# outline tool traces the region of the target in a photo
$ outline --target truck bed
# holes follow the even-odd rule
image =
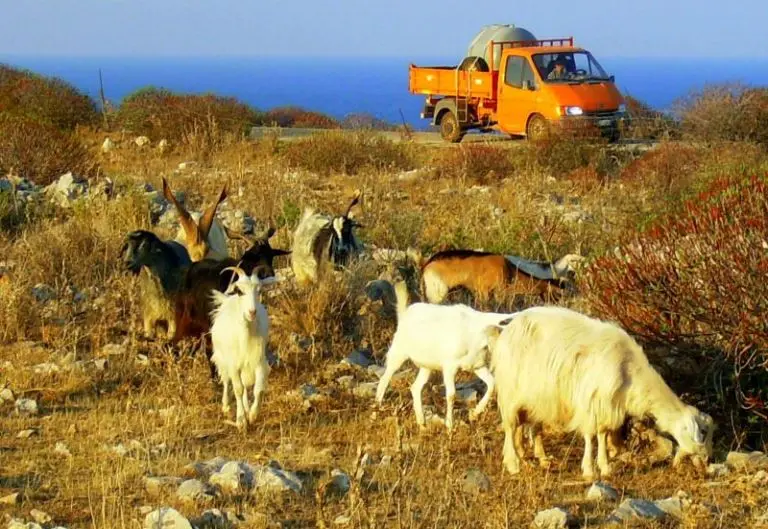
[[[464,70],[456,70],[456,66],[421,67],[411,64],[409,68],[409,91],[414,94],[445,96],[457,96],[485,99],[494,99],[494,84],[499,72],[483,72]],[[458,94],[457,91],[457,76],[458,78]]]

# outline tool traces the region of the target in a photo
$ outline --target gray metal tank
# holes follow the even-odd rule
[[[487,46],[489,41],[521,41],[536,40],[535,36],[526,29],[512,25],[504,24],[491,24],[483,27],[470,44],[467,53],[467,57],[482,57],[494,70],[498,69],[500,64],[501,56],[498,49],[494,52],[494,64],[490,65],[490,55]]]

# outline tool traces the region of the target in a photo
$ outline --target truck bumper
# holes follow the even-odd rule
[[[433,122],[434,125],[434,117],[435,105],[433,105],[425,104],[421,113],[420,114],[421,119],[431,119]]]
[[[625,113],[615,112],[600,112],[598,113],[587,113],[581,116],[574,116],[562,117],[560,120],[561,125],[564,129],[572,131],[587,130],[597,130],[604,135],[614,136],[628,125],[628,118]]]

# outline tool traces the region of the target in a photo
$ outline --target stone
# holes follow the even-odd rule
[[[43,283],[39,283],[32,287],[31,293],[39,303],[45,303],[53,300],[57,298],[55,290],[51,287]]]
[[[101,150],[104,153],[108,153],[112,151],[115,147],[115,145],[113,141],[109,138],[105,138],[104,142],[102,143]]]
[[[303,484],[296,474],[270,466],[259,466],[254,468],[254,483],[253,481],[254,490],[264,489],[268,490],[301,492],[303,488]]]
[[[639,519],[652,520],[659,520],[664,518],[667,514],[664,510],[657,506],[655,502],[641,499],[626,499],[612,512],[607,521],[611,523],[628,523]]]
[[[167,139],[161,139],[158,143],[156,147],[158,151],[162,153],[166,151],[169,147],[169,143]]]
[[[533,522],[534,527],[541,529],[565,529],[575,524],[575,519],[569,512],[561,508],[551,508],[537,513]]]
[[[477,468],[471,468],[466,471],[462,480],[462,489],[468,493],[475,493],[488,491],[490,489],[491,483],[487,475]]]
[[[15,505],[21,503],[21,494],[17,492],[5,496],[0,499],[0,504],[11,505]]]
[[[134,143],[139,147],[143,147],[149,145],[150,143],[150,139],[146,136],[139,136],[134,139]]]
[[[39,412],[38,405],[36,400],[27,398],[20,398],[16,400],[15,405],[16,410],[19,415],[37,415]]]
[[[171,476],[147,476],[143,479],[145,491],[152,496],[158,496],[168,490],[179,487],[184,480],[182,478]]]
[[[727,464],[721,463],[713,463],[708,465],[706,472],[707,476],[715,478],[724,477],[730,473],[730,469]]]
[[[372,365],[367,368],[367,372],[372,374],[376,376],[376,377],[380,379],[382,377],[386,370],[385,366],[377,365],[379,364],[375,364],[373,365]]]
[[[19,439],[27,439],[33,436],[38,434],[38,430],[36,429],[26,429],[19,432],[16,437]]]
[[[195,529],[228,529],[234,525],[228,516],[218,509],[210,509],[203,512],[201,516],[190,521],[192,525]]]
[[[177,490],[177,496],[181,501],[191,502],[206,501],[215,498],[215,491],[212,486],[208,485],[197,479],[189,479],[182,482]]]
[[[586,495],[587,499],[597,501],[601,501],[605,500],[610,501],[616,501],[619,497],[619,493],[615,488],[608,484],[597,480],[589,489]]]
[[[768,469],[768,455],[765,454],[759,451],[754,451],[749,453],[743,452],[730,452],[726,458],[726,464],[731,468],[737,470],[749,470]]]
[[[347,515],[339,515],[333,520],[334,525],[345,525],[351,523],[351,517]]]
[[[98,371],[106,371],[108,364],[108,360],[105,358],[98,358],[93,360],[93,364],[94,368]]]
[[[349,354],[342,362],[350,365],[359,367],[365,369],[376,363],[372,356],[370,350],[366,349],[360,350],[358,349]]]
[[[73,201],[83,196],[87,193],[88,186],[81,177],[76,176],[72,173],[68,172],[43,189],[50,200],[61,207],[67,208],[71,207]]]
[[[192,526],[186,518],[173,508],[167,507],[162,507],[146,515],[144,523],[144,529],[192,529]]]
[[[40,524],[33,522],[24,523],[23,521],[16,519],[12,519],[8,524],[7,529],[42,529]]]
[[[318,397],[320,394],[318,389],[312,384],[303,384],[299,389],[299,393],[302,398],[310,399],[310,400],[314,397]]]
[[[341,497],[347,494],[351,487],[351,480],[349,475],[339,469],[334,469],[331,473],[331,479],[326,488],[326,493],[336,496]]]
[[[363,398],[373,398],[375,395],[377,390],[378,384],[377,382],[366,382],[364,383],[360,383],[355,386],[352,391],[355,396]]]
[[[62,442],[57,442],[54,448],[53,452],[58,455],[69,458],[73,456],[67,446]]]
[[[383,457],[382,455],[379,465],[382,466],[387,466],[391,465],[392,461],[392,456],[390,455],[384,455]]]
[[[40,375],[48,375],[54,373],[61,371],[60,370],[59,366],[53,363],[47,362],[45,363],[38,364],[32,367],[33,373]]]
[[[8,401],[12,401],[14,400],[14,396],[13,391],[9,388],[5,387],[7,388],[3,388],[0,392],[0,403],[2,403]]]
[[[672,497],[655,501],[654,503],[660,510],[678,520],[682,520],[683,516],[684,502],[684,498],[678,497]]]
[[[186,162],[182,162],[178,164],[178,170],[183,171],[191,168],[195,166],[196,162],[192,161],[188,161]]]
[[[196,477],[202,479],[208,479],[210,475],[221,470],[224,465],[230,461],[220,456],[217,456],[206,461],[192,463],[183,468],[183,472],[184,476],[191,477]]]
[[[354,377],[351,375],[346,375],[339,377],[335,380],[339,385],[347,389],[351,389],[354,387],[355,383]]]
[[[43,525],[47,524],[52,521],[52,517],[48,514],[43,511],[35,509],[30,510],[30,515],[33,520],[39,524]]]
[[[247,463],[243,463],[236,461],[230,461],[221,467],[219,471],[212,474],[209,479],[210,484],[218,486],[222,491],[230,493],[237,493],[251,488],[253,484],[253,470]]]

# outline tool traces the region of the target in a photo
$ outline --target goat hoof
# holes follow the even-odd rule
[[[548,457],[544,457],[539,459],[539,466],[544,469],[549,469],[552,467],[553,463],[552,459]]]

